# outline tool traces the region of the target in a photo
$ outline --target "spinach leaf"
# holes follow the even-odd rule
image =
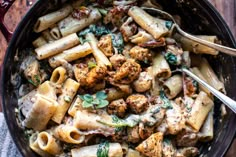
[[[124,42],[123,37],[120,32],[119,34],[118,32],[117,36],[116,34],[112,34],[112,43],[114,47],[118,50],[118,53],[122,53],[122,52],[124,49]]]
[[[162,105],[162,108],[168,109],[172,109],[173,107],[170,101],[166,96],[163,90],[160,91],[160,96],[161,100],[165,103]]]
[[[97,157],[108,157],[109,147],[110,146],[108,141],[106,141],[104,142],[99,144],[97,152]]]
[[[174,53],[168,52],[165,54],[165,58],[169,64],[176,65],[177,65],[177,59],[176,55],[172,54]]]

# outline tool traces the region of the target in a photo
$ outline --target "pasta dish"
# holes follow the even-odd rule
[[[191,157],[199,155],[198,143],[211,141],[214,136],[213,118],[214,108],[214,97],[208,90],[189,77],[177,70],[183,67],[189,69],[200,78],[218,90],[224,92],[224,85],[219,79],[205,57],[209,55],[213,56],[218,55],[218,51],[189,40],[174,32],[173,27],[173,22],[150,13],[142,7],[162,8],[159,4],[154,4],[150,1],[126,0],[85,0],[74,0],[60,8],[38,18],[33,29],[36,35],[31,48],[25,50],[27,56],[23,58],[20,66],[22,82],[20,86],[17,112],[19,125],[25,130],[25,134],[29,141],[29,146],[34,152],[43,157],[53,156],[64,157]],[[213,42],[220,42],[215,35],[197,35],[197,37]],[[181,25],[181,18],[175,15],[176,21]],[[222,113],[226,115],[224,105],[221,105]]]

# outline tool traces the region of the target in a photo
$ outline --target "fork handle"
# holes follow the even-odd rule
[[[179,26],[175,24],[175,26],[178,32],[183,36],[189,39],[201,44],[217,50],[224,53],[232,56],[236,56],[236,49],[228,47],[214,43],[198,38],[190,34],[183,31]]]
[[[195,80],[200,84],[206,88],[215,96],[219,99],[227,106],[235,113],[236,113],[236,103],[235,101],[224,94],[220,92],[208,84],[204,81],[202,80],[197,76],[187,69],[186,68],[182,68],[181,71],[185,73],[191,77]]]

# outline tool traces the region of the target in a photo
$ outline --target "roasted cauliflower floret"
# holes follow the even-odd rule
[[[132,17],[129,17],[122,25],[120,28],[120,30],[124,39],[124,41],[128,42],[130,37],[134,35],[136,33],[137,29],[137,26],[134,22],[133,24],[133,20]]]
[[[149,75],[148,72],[141,72],[138,78],[138,79],[133,82],[133,86],[135,90],[135,91],[140,92],[144,92],[148,91],[151,87],[152,83],[152,76]]]
[[[195,147],[188,147],[186,148],[182,148],[177,150],[176,157],[194,157],[198,155],[199,153],[198,149]]]
[[[154,132],[154,127],[151,127],[147,126],[143,123],[139,123],[139,135],[142,140],[143,140],[147,138],[153,134]]]
[[[160,132],[156,132],[158,133],[153,134],[147,139],[137,146],[136,149],[138,151],[142,154],[149,157],[162,157],[162,148],[163,134]]]
[[[126,100],[126,102],[128,106],[131,110],[132,112],[136,113],[140,113],[144,111],[148,106],[148,100],[144,95],[138,94],[132,94],[134,95],[130,95]]]
[[[141,46],[136,46],[132,48],[129,52],[130,57],[138,61],[141,61],[146,63],[146,62],[150,61],[151,57],[151,52],[150,54],[149,49],[140,47]]]
[[[86,79],[87,77],[88,71],[89,73],[89,69],[87,65],[88,64],[81,63],[79,64],[74,64],[73,67],[74,75],[76,79],[80,84],[80,86],[84,86],[87,85]]]
[[[163,152],[162,150],[162,157],[175,157],[176,153],[176,150],[172,143],[173,142],[169,139],[165,138],[163,141],[162,148]]]
[[[136,79],[137,79],[141,71],[141,67],[140,64],[136,63],[133,59],[128,59],[117,71],[114,76],[114,77],[115,82],[118,82],[124,84],[129,84],[135,80]]]
[[[110,61],[112,65],[113,68],[115,69],[119,69],[122,65],[125,61],[126,63],[126,59],[125,56],[124,56],[120,54],[117,54],[113,55],[111,58],[110,56]]]
[[[176,142],[177,146],[188,147],[194,146],[197,142],[198,141],[198,137],[197,133],[196,133],[189,128],[186,129],[182,131],[178,134],[176,140],[177,138]]]
[[[113,51],[112,38],[110,34],[107,35],[103,36],[102,36],[97,45],[98,45],[98,47],[107,57],[111,57],[113,55]]]
[[[107,73],[107,67],[105,66],[96,66],[95,68],[91,69],[87,75],[86,81],[88,86],[92,87],[93,86],[102,79],[104,78]]]
[[[125,113],[127,109],[127,105],[125,101],[123,100],[125,99],[117,99],[119,100],[115,100],[110,103],[107,107],[107,112],[110,114],[114,114],[118,116],[119,117],[123,118],[125,115]]]

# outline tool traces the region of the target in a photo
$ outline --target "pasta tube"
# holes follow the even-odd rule
[[[200,132],[199,133],[199,141],[206,142],[211,141],[213,139],[214,133],[214,125],[213,127],[214,123],[213,114],[213,110],[211,110],[208,115],[204,123],[201,128]]]
[[[51,85],[50,81],[46,81],[38,87],[37,92],[37,93],[42,95],[50,99],[55,100],[57,99],[55,88]]]
[[[211,67],[208,62],[204,57],[201,61],[201,63],[199,67],[199,69],[204,78],[207,80],[207,84],[208,82],[211,86],[220,91],[223,92],[225,91],[224,84],[220,81]]]
[[[218,55],[219,51],[204,45],[198,43],[188,39],[176,33],[174,36],[174,37],[177,41],[181,43],[182,47],[185,51],[188,51],[193,52],[197,54],[203,54]],[[218,40],[217,36],[198,35],[195,36],[197,37],[204,40],[215,43],[219,42],[218,41]]]
[[[35,133],[31,135],[29,141],[29,145],[32,150],[38,154],[43,157],[51,157],[51,155],[44,151],[39,147],[38,140],[38,133]]]
[[[34,27],[34,31],[37,32],[37,33],[42,31],[45,30],[53,25],[59,21],[63,19],[69,15],[73,10],[73,8],[71,6],[67,5],[65,7],[61,8],[62,9],[56,11],[43,16],[39,18],[38,19]]]
[[[84,110],[80,111],[77,111],[74,120],[74,126],[79,129],[82,130],[98,130],[103,131],[103,134],[107,134],[109,135],[114,132],[114,128],[112,128],[108,126],[98,122],[98,120],[103,121],[112,121],[111,117],[108,115],[107,114],[99,115],[92,113],[90,113]]]
[[[214,104],[213,101],[209,98],[205,92],[201,91],[196,99],[197,100],[195,100],[186,122],[194,129],[198,132],[204,122],[208,114],[212,108]]]
[[[61,146],[57,143],[55,138],[47,132],[45,131],[41,132],[38,135],[38,144],[41,149],[46,152],[50,154],[55,155],[59,154],[63,151],[62,150]]]
[[[92,53],[93,50],[92,49],[88,42],[84,43],[83,45],[79,45],[70,49],[66,50],[59,54],[49,59],[50,66],[54,68],[60,65],[61,64],[61,60],[67,60],[65,61],[70,62],[86,56]]]
[[[181,75],[173,75],[173,76],[169,78],[169,79],[164,82],[164,86],[163,86],[165,93],[169,99],[171,99],[175,97],[181,92],[183,88],[182,77]]]
[[[171,70],[168,63],[167,62],[164,57],[161,53],[157,53],[153,58],[153,67],[152,65],[153,69],[152,67],[153,71],[153,76],[155,77],[162,78],[166,79],[164,78],[169,78],[171,75]]]
[[[79,111],[83,110],[82,103],[83,102],[81,98],[80,98],[78,95],[72,103],[68,111],[68,114],[73,117],[74,117],[77,111]]]
[[[163,133],[160,132],[156,132],[158,133],[153,134],[148,138],[136,147],[137,152],[138,151],[142,154],[146,156],[157,157],[162,157],[162,145],[163,137]]]
[[[98,48],[97,43],[98,45],[98,40],[96,38],[93,33],[88,33],[86,36],[86,40],[90,42],[89,43],[93,50],[93,54],[95,58],[98,65],[103,65],[101,66],[105,65],[110,67],[112,66],[109,60],[102,51]]]
[[[192,69],[191,67],[191,71],[200,78],[204,81],[207,82],[207,81],[200,71],[197,67],[193,67]],[[210,96],[211,98],[212,95],[210,91],[206,88],[203,86],[199,84],[199,88],[202,92],[203,91],[209,95],[207,96]]]
[[[56,26],[54,27],[50,30],[50,32],[51,36],[56,40],[60,39],[62,36],[58,27]]]
[[[90,146],[87,146],[75,149],[72,149],[71,151],[72,157],[97,157],[97,153],[99,150],[99,145],[94,145]],[[123,157],[123,154],[121,145],[118,143],[109,143],[108,149],[109,148],[107,156],[110,157]]]
[[[79,88],[80,84],[72,79],[68,78],[63,85],[62,89],[62,93],[58,98],[58,105],[54,114],[52,118],[53,121],[59,124],[60,124],[66,113],[69,108],[74,97],[77,92],[78,88]]]
[[[56,84],[62,84],[65,80],[67,78],[66,73],[66,69],[63,67],[59,67],[55,69],[54,70],[51,76],[50,81]]]
[[[47,42],[52,42],[56,40],[51,36],[49,29],[48,31],[48,29],[42,32],[42,36],[46,39]]]
[[[30,111],[27,113],[26,118],[23,122],[23,125],[27,127],[28,128],[32,128],[35,130],[40,131],[46,128],[47,123],[48,123],[55,111],[57,106],[58,106],[57,102],[52,99],[51,99],[39,94],[37,94],[36,97],[36,101],[33,105]]]
[[[107,100],[110,102],[114,100],[115,100],[128,96],[128,94],[127,93],[115,88],[110,88],[106,90],[107,94]]]
[[[41,36],[39,37],[35,40],[32,42],[33,46],[36,48],[40,47],[46,44],[47,44],[47,42],[44,37]]]
[[[78,144],[82,143],[85,139],[85,136],[80,133],[77,128],[73,127],[74,126],[64,125],[65,124],[61,125],[55,128],[54,132],[53,133],[54,136],[60,140],[65,142],[74,144]]]
[[[136,6],[134,6],[129,9],[128,15],[132,17],[136,23],[142,27],[145,30],[149,33],[156,39],[158,39],[163,36],[167,34],[169,30],[168,29],[166,26],[166,21],[156,18],[153,17],[146,12],[142,9]]]
[[[68,17],[58,23],[58,26],[61,33],[63,37],[76,32],[80,31],[91,24],[95,23],[103,17],[101,15],[97,8],[92,8],[92,10],[89,15],[88,17],[79,19],[74,18],[71,16]]]
[[[53,42],[47,44],[42,46],[35,49],[35,51],[37,55],[37,59],[41,60],[57,54],[61,52],[74,46],[79,44],[79,39],[75,32],[74,34],[69,35]]]

